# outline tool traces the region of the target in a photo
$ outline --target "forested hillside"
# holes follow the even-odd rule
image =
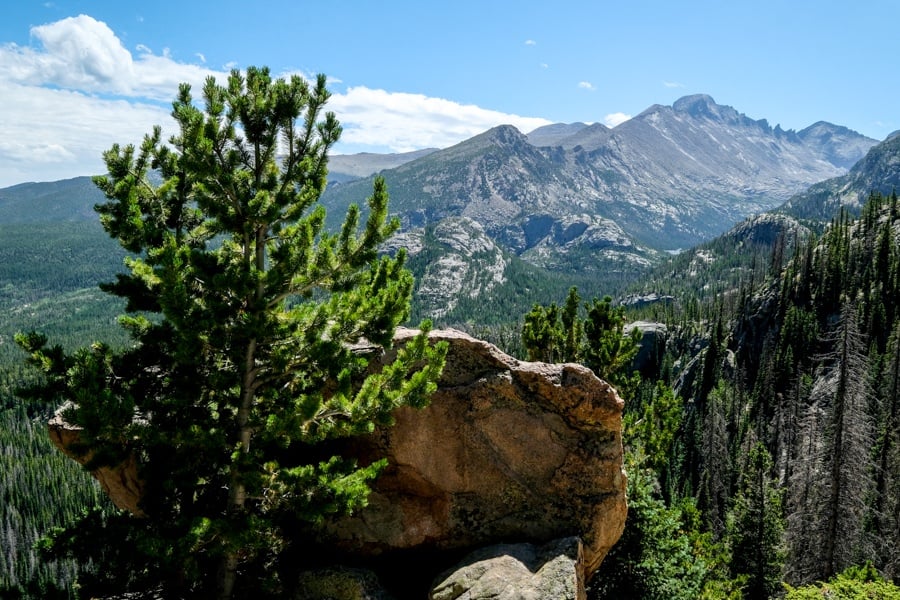
[[[753,287],[722,284],[721,294],[693,303],[695,319],[676,322],[668,364],[682,365],[674,384],[685,405],[669,452],[655,476],[659,500],[673,508],[688,500],[702,521],[699,529],[721,544],[732,577],[744,578],[743,597],[764,598],[782,591],[781,580],[795,586],[832,578],[848,568],[870,563],[887,579],[900,580],[898,545],[900,541],[900,451],[898,397],[900,390],[900,287],[900,209],[896,195],[872,194],[856,221],[841,213],[821,236],[795,236],[787,258],[783,241],[771,245],[768,278]],[[758,270],[742,270],[753,281]]]
[[[606,560],[593,585],[593,598],[767,598],[784,594],[786,589],[836,578],[837,585],[858,590],[881,577],[900,582],[900,403],[900,205],[896,196],[873,193],[856,220],[842,213],[818,236],[789,217],[773,215],[752,219],[715,241],[674,258],[633,288],[639,292],[617,308],[589,301],[586,316],[574,289],[565,303],[536,307],[524,317],[522,340],[530,358],[581,361],[616,384],[626,397],[626,442],[628,447],[630,511],[624,537]],[[620,353],[631,354],[627,321],[640,318],[658,321],[656,340],[659,357],[637,379],[597,367],[597,356],[609,363]],[[791,597],[819,597],[812,587],[792,592]],[[619,336],[603,334],[618,327]]]
[[[53,562],[41,558],[34,547],[52,528],[68,524],[90,507],[107,505],[98,485],[77,465],[53,447],[46,432],[46,421],[56,408],[51,400],[27,402],[16,396],[16,391],[36,376],[23,362],[24,355],[11,339],[16,332],[41,329],[71,349],[89,339],[125,340],[115,320],[122,303],[103,294],[96,286],[99,281],[108,280],[122,268],[123,252],[103,235],[98,223],[75,220],[60,223],[36,222],[48,213],[21,211],[22,222],[0,224],[0,335],[0,474],[0,597],[74,598],[71,586],[78,568],[73,561]]]
[[[739,367],[730,377],[720,372],[716,389],[696,388],[697,417],[728,422],[739,435],[722,435],[720,443],[733,448],[761,441],[772,457],[772,468],[767,474],[784,490],[786,559],[785,576],[792,584],[827,578],[852,565],[869,561],[893,580],[900,577],[897,546],[900,542],[900,439],[898,435],[898,394],[900,390],[900,318],[897,308],[900,291],[900,209],[896,195],[872,194],[856,221],[840,214],[820,239],[813,238],[798,246],[791,261],[777,278],[735,315],[729,337],[711,340],[711,347],[734,350]],[[700,478],[712,468],[730,474],[735,464],[707,454],[700,462]],[[735,398],[746,398],[745,423],[724,408]],[[715,495],[712,490],[703,492],[710,509],[709,521],[715,519]],[[727,482],[718,493],[729,497]],[[712,370],[720,367],[708,359]]]

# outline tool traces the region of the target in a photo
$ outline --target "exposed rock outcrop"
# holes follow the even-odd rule
[[[103,490],[110,498],[116,507],[128,511],[137,516],[142,517],[146,516],[143,510],[138,506],[143,493],[144,485],[137,475],[137,464],[134,456],[129,456],[125,461],[113,467],[105,466],[91,471],[92,476],[98,480]],[[51,441],[68,457],[83,465],[89,462],[92,457],[91,453],[83,454],[73,451],[78,445],[81,429],[66,422],[60,409],[48,423],[48,430]]]
[[[665,350],[666,343],[668,336],[668,329],[664,323],[648,321],[636,321],[626,325],[624,329],[629,332],[636,328],[642,333],[638,351],[632,362],[632,367],[637,370],[643,375],[658,373]]]
[[[429,600],[491,599],[496,600],[584,600],[586,596],[581,566],[581,544],[579,538],[571,537],[552,542],[540,547],[529,544],[504,544],[490,547],[473,552],[456,568],[442,576],[429,595]]]
[[[546,542],[568,536],[580,536],[584,543],[585,576],[590,577],[623,530],[626,511],[621,432],[622,401],[614,389],[582,365],[521,362],[500,352],[496,347],[453,330],[431,332],[432,339],[449,341],[450,348],[444,373],[429,406],[421,410],[402,408],[395,412],[396,424],[367,437],[353,440],[352,454],[364,461],[386,456],[389,466],[374,484],[368,507],[327,527],[328,541],[355,555],[377,556],[396,551],[417,548],[440,550],[475,548],[504,541]],[[409,330],[400,330],[396,339],[401,343],[415,333]]]

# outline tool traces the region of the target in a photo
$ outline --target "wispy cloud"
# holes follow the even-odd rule
[[[590,90],[588,91],[593,91],[596,89],[594,85],[590,82],[586,81],[580,81],[577,86],[581,89]]]
[[[531,39],[527,39],[524,43],[529,46],[533,46],[537,45],[537,42],[535,40]]]
[[[604,117],[604,124],[610,127],[615,127],[620,124],[632,118],[632,116],[621,112],[617,112],[609,114]]]
[[[7,118],[0,119],[0,187],[27,181],[43,181],[102,173],[101,153],[115,143],[139,143],[155,124],[167,125],[171,123],[168,109],[154,104],[102,99],[81,92],[21,85],[5,82],[0,100],[0,114]]]
[[[664,81],[663,82],[664,87],[669,88],[683,88],[686,86],[683,84],[678,82]]]
[[[169,102],[175,97],[179,83],[188,82],[198,89],[209,75],[223,79],[234,63],[215,70],[203,65],[176,61],[165,48],[160,55],[144,44],[135,44],[134,55],[105,23],[83,15],[32,28],[31,35],[39,44],[26,47],[0,42],[0,171],[0,188],[26,181],[44,181],[102,172],[101,153],[115,143],[138,143],[155,124],[163,125],[164,135],[172,134]],[[399,151],[451,145],[499,124],[511,124],[526,132],[550,122],[544,119],[524,117],[419,94],[393,92],[358,86],[334,93],[329,105],[345,127],[339,151]]]

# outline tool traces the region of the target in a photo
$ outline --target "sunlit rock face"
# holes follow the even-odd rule
[[[386,456],[389,465],[375,483],[368,507],[327,527],[327,539],[352,554],[377,556],[394,551],[414,549],[442,550],[474,548],[504,541],[545,542],[572,535],[583,539],[585,573],[588,578],[597,568],[624,528],[626,504],[621,432],[622,400],[611,386],[580,365],[520,362],[489,344],[453,330],[432,331],[432,340],[446,340],[450,345],[446,368],[429,406],[420,410],[401,408],[395,414],[397,423],[368,437],[352,441],[351,453],[364,462]],[[401,344],[414,333],[403,329],[395,338]]]

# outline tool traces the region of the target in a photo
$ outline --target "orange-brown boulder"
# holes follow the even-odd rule
[[[139,517],[146,516],[139,503],[143,495],[144,484],[137,476],[137,463],[133,455],[129,455],[124,461],[114,466],[104,466],[91,471],[91,475],[98,480],[103,490],[110,498],[115,506],[121,509],[126,510]],[[80,435],[81,429],[66,422],[62,415],[64,410],[59,410],[48,423],[48,430],[51,441],[68,457],[83,465],[90,461],[92,457],[92,453],[82,454],[73,451],[80,441]]]
[[[611,386],[580,365],[521,362],[505,354],[492,345],[451,329],[431,332],[431,340],[446,340],[450,346],[445,370],[428,407],[418,410],[403,407],[395,412],[396,424],[352,443],[352,453],[363,461],[386,457],[389,465],[374,484],[368,507],[328,525],[327,540],[353,554],[374,556],[407,549],[447,550],[473,548],[501,542],[545,542],[573,535],[583,539],[585,576],[590,577],[623,531],[626,513],[625,480],[621,431],[622,400]],[[401,329],[395,339],[401,344],[415,332]]]

